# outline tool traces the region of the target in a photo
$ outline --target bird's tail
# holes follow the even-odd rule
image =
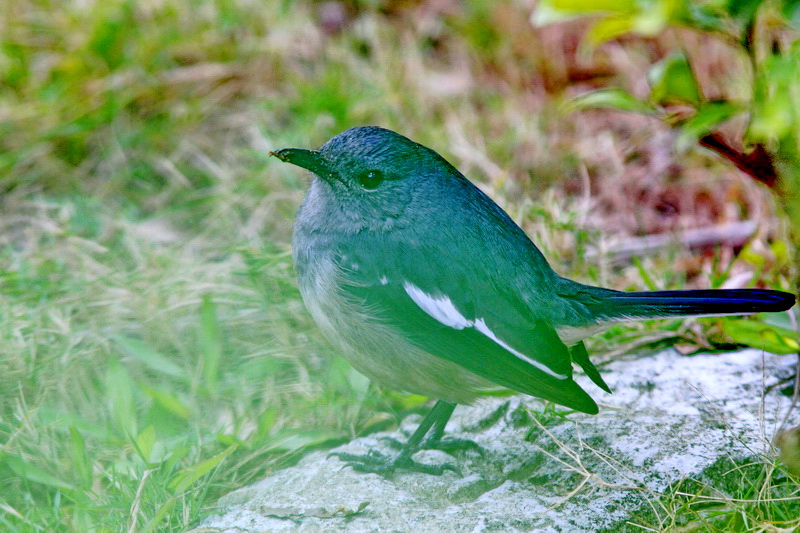
[[[763,312],[775,312],[787,310],[795,304],[796,298],[794,294],[775,290],[753,289],[720,289],[711,290],[656,291],[644,292],[623,292],[608,290],[593,294],[592,302],[583,302],[596,318],[603,320],[622,320],[660,318],[679,316],[714,316],[748,314]]]

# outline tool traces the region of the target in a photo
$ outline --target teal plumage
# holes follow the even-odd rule
[[[309,170],[315,175],[295,224],[294,254],[303,300],[324,332],[360,372],[388,386],[435,398],[449,405],[469,402],[497,386],[540,397],[579,411],[597,413],[597,404],[572,378],[573,363],[580,366],[603,390],[611,391],[589,359],[581,339],[617,321],[674,316],[740,314],[785,310],[795,304],[794,294],[768,290],[670,291],[627,293],[580,284],[558,276],[521,228],[496,204],[437,153],[391,131],[375,127],[352,128],[331,139],[318,150],[282,149],[272,155]],[[434,410],[439,418],[431,422],[440,436],[453,407]],[[363,469],[377,471],[380,467],[354,461]]]

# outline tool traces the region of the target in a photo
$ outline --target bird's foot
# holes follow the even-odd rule
[[[448,470],[461,474],[460,470],[452,464],[446,463],[438,465],[432,465],[415,462],[412,457],[415,453],[423,449],[437,449],[449,452],[459,449],[467,449],[480,450],[479,446],[473,442],[460,439],[444,439],[443,435],[446,425],[456,405],[439,399],[405,444],[390,438],[381,439],[391,447],[400,450],[394,458],[372,450],[364,455],[360,455],[341,452],[333,452],[328,455],[337,457],[356,471],[376,473],[387,475],[399,470],[417,472],[433,475],[441,475]]]
[[[422,443],[422,449],[431,449],[440,450],[449,453],[453,452],[468,451],[476,452],[478,454],[482,457],[484,456],[484,451],[482,447],[472,440],[468,439],[453,438],[445,437],[446,438],[434,439],[428,439]]]
[[[371,449],[367,454],[354,454],[343,452],[332,452],[328,456],[334,456],[345,462],[345,466],[348,466],[359,472],[373,473],[388,475],[398,471],[416,472],[425,474],[438,476],[447,471],[451,471],[461,475],[460,470],[454,465],[447,463],[436,465],[424,464],[413,460],[410,453],[404,450],[392,458]]]
[[[471,451],[478,453],[480,456],[484,456],[484,451],[482,447],[472,440],[446,437],[434,438],[436,437],[428,437],[412,450],[415,452],[421,450],[438,450],[453,455],[452,452]],[[402,450],[406,449],[407,444],[391,437],[380,437],[379,440],[383,442],[393,449]]]

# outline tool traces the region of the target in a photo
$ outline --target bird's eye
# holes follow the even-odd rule
[[[374,190],[380,185],[383,180],[383,173],[378,170],[369,170],[362,173],[358,175],[358,180],[362,187],[369,190]]]

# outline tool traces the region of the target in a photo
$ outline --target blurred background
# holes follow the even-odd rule
[[[292,221],[310,177],[267,156],[270,149],[317,146],[348,127],[371,124],[390,128],[438,151],[500,204],[528,232],[560,275],[623,290],[759,286],[796,291],[792,172],[797,167],[798,53],[794,26],[798,2],[611,2],[570,2],[418,0],[280,1],[258,0],[17,0],[0,4],[0,527],[7,531],[181,531],[197,523],[219,497],[297,459],[303,452],[395,426],[403,416],[423,407],[427,399],[373,387],[324,343],[298,297],[291,262]],[[711,319],[619,326],[591,340],[590,351],[599,365],[623,353],[674,346],[684,354],[749,345],[788,354],[799,349],[788,314],[773,322]],[[757,523],[798,517],[797,504],[755,503],[728,509]],[[648,520],[686,522],[697,518],[688,507],[682,513]],[[771,326],[770,345],[759,332]]]

